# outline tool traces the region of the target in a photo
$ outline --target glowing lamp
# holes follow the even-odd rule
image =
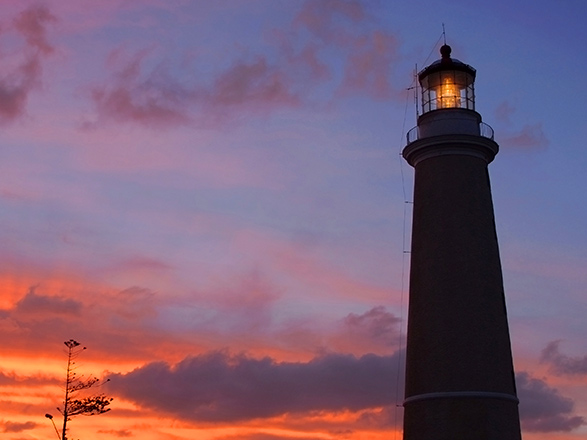
[[[422,109],[424,113],[434,110],[453,108],[462,108],[474,110],[475,108],[474,83],[476,71],[470,66],[456,59],[450,58],[451,48],[447,45],[443,45],[440,51],[443,58],[435,62],[419,73],[419,80],[422,92]]]
[[[460,107],[460,91],[457,86],[449,76],[442,78],[442,84],[437,92],[439,96],[439,108],[453,108]]]

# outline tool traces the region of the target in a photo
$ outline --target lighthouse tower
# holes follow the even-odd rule
[[[402,155],[415,170],[415,176],[407,347],[406,385],[404,405],[404,440],[517,440],[521,439],[515,383],[500,261],[488,171],[488,165],[498,152],[498,145],[493,139],[493,130],[481,121],[481,115],[475,111],[474,83],[476,72],[472,67],[452,58],[450,46],[444,45],[440,50],[442,58],[419,72],[423,113],[419,116],[416,127],[408,133],[408,142]]]

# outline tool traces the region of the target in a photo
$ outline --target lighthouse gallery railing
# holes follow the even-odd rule
[[[493,128],[489,125],[485,123],[481,122],[479,125],[479,132],[480,136],[493,140],[494,138],[494,132]],[[407,138],[407,145],[419,139],[420,138],[419,133],[419,128],[420,127],[416,126],[409,130],[406,136]]]

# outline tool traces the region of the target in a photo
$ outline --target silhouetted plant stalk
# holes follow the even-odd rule
[[[63,343],[68,347],[68,350],[65,391],[63,409],[57,408],[63,417],[63,423],[61,435],[61,440],[66,440],[67,424],[73,417],[80,415],[84,415],[88,416],[97,415],[110,411],[108,407],[113,399],[108,397],[104,394],[98,394],[88,397],[78,398],[81,391],[91,388],[95,386],[99,386],[99,379],[92,376],[85,378],[76,374],[75,360],[87,347],[80,347],[80,343],[72,339]],[[48,413],[45,417],[53,419]]]

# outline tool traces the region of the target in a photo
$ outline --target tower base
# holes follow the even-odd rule
[[[518,405],[517,401],[493,398],[462,397],[464,398],[440,398],[409,402],[405,402],[404,427],[404,440],[521,440],[518,410]]]

